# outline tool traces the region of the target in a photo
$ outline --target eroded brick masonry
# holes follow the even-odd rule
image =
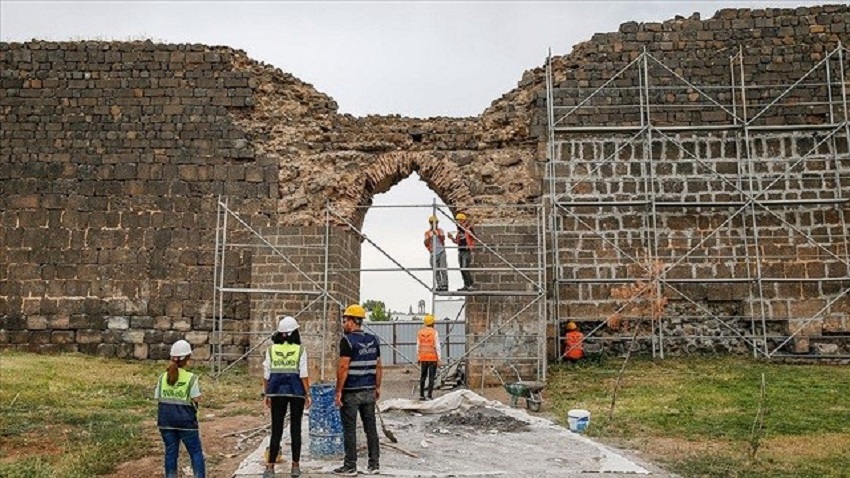
[[[309,279],[294,273],[291,265],[250,248],[227,251],[227,283],[232,287],[312,288],[326,269],[359,268],[360,239],[346,224],[360,225],[371,198],[416,171],[455,210],[474,210],[483,240],[495,245],[538,233],[535,217],[504,206],[539,205],[549,192],[546,171],[548,152],[545,75],[543,66],[523,73],[517,87],[474,118],[355,117],[339,113],[336,101],[302,81],[231,48],[139,42],[54,42],[0,43],[0,347],[44,351],[70,351],[143,359],[164,359],[169,344],[183,335],[194,344],[197,359],[210,356],[217,198],[222,197],[255,229],[282,246],[314,245],[329,237],[331,252],[303,249],[294,260],[308,270]],[[751,84],[793,84],[840,44],[850,42],[850,7],[826,6],[794,9],[722,10],[709,19],[679,17],[662,23],[626,23],[616,32],[599,34],[552,61],[557,107],[574,106],[646,50],[696,85],[729,85],[729,57],[741,51]],[[764,276],[816,278],[846,276],[845,202],[826,206],[784,209],[779,214],[804,232],[827,237],[824,247],[835,255],[808,250],[802,242],[771,243],[795,260],[763,260]],[[766,125],[799,124],[800,131],[765,133],[752,138],[759,158],[790,157],[823,139],[823,132],[806,132],[804,125],[846,122],[845,112],[806,106],[807,99],[826,93],[814,87],[795,90],[797,106],[773,110],[763,116]],[[778,334],[788,334],[796,320],[828,304],[848,283],[809,281],[771,283],[757,305],[765,306]],[[225,303],[223,347],[236,357],[256,341],[243,332],[261,331],[278,308],[305,307],[310,300],[229,294]],[[675,322],[697,306],[742,315],[753,302],[751,285],[724,287],[690,283],[692,302],[670,295],[670,334],[692,327],[722,333],[719,327]],[[617,305],[606,285],[553,287],[554,265],[545,279],[549,313],[598,323]],[[669,188],[658,194],[688,192],[719,202],[735,191],[718,182],[680,180],[695,172],[694,158],[656,140],[653,155],[669,163]],[[564,240],[563,277],[628,275],[599,243]],[[602,158],[624,141],[621,137],[589,133],[558,140],[559,175],[579,175],[584,163]],[[696,155],[732,176],[739,173],[740,157],[730,145],[744,140],[725,131],[684,140]],[[521,309],[515,298],[469,298],[468,314],[472,336],[483,336]],[[618,232],[624,244],[644,233],[633,210],[577,211],[597,231]],[[791,343],[795,351],[809,352],[809,338],[848,331],[847,300],[833,302],[827,318],[805,322],[807,338]],[[724,219],[714,211],[697,209],[660,215],[659,231],[685,234]],[[824,173],[819,181],[784,184],[774,199],[846,197],[846,181],[824,185]],[[722,114],[672,107],[653,116],[656,125],[711,125],[726,121]],[[648,171],[611,169],[604,181],[577,189],[596,198],[629,193],[630,181],[612,181],[616,177],[642,178]],[[687,262],[687,277],[743,277],[732,260]],[[336,273],[327,285],[340,303],[358,299],[357,273]],[[637,124],[641,119],[627,109],[612,109],[570,124]],[[527,290],[528,282],[510,274],[481,272],[480,283],[495,290]],[[674,350],[748,350],[747,345],[683,340]],[[324,326],[338,332],[338,320],[321,321],[315,304],[303,319],[314,340]],[[705,245],[705,255],[734,256],[737,242],[720,237]],[[825,158],[847,158],[847,138],[821,144]],[[704,104],[702,96],[687,92],[654,99],[669,104]],[[537,308],[531,308],[505,330],[537,327]],[[518,267],[531,267],[539,257],[515,246],[512,259]],[[664,246],[666,262],[695,245],[684,242]],[[565,232],[581,228],[561,215],[553,225]],[[339,213],[325,233],[325,204]],[[614,95],[607,100],[614,106],[636,101]],[[479,264],[497,263],[492,254],[481,252]],[[764,212],[759,222],[770,228],[774,217]],[[526,350],[531,344],[511,342],[513,352]],[[764,99],[776,98],[782,91],[764,91]],[[229,241],[251,241],[244,231]],[[644,153],[627,148],[625,157]]]

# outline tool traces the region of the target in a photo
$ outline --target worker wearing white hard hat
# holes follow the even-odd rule
[[[285,418],[288,407],[290,412],[291,476],[295,477],[300,476],[301,432],[301,425],[304,409],[310,407],[311,401],[309,392],[310,386],[308,371],[307,354],[301,342],[298,322],[292,316],[286,316],[279,319],[276,333],[272,337],[273,344],[267,349],[263,363],[264,375],[263,383],[265,404],[271,411],[271,436],[263,478],[274,477],[274,468],[279,456]]]
[[[187,449],[195,478],[205,478],[205,461],[200,438],[197,414],[197,406],[201,395],[198,383],[198,376],[186,370],[192,352],[191,345],[185,340],[177,340],[170,349],[170,361],[167,371],[160,375],[155,391],[155,398],[158,402],[157,424],[165,447],[165,478],[178,478],[178,462],[179,448],[181,441]]]

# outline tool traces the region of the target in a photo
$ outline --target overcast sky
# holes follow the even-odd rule
[[[36,39],[69,40],[128,40],[149,39],[162,42],[225,45],[245,50],[252,58],[270,63],[317,87],[337,100],[341,111],[359,116],[370,114],[397,114],[416,117],[478,115],[496,99],[516,86],[524,71],[542,65],[550,48],[555,55],[568,54],[575,44],[589,39],[594,33],[615,31],[625,21],[658,21],[699,12],[704,20],[720,8],[790,7],[823,3],[800,1],[743,1],[449,2],[346,2],[108,1],[0,1],[0,40],[9,41]],[[427,253],[421,244],[429,210],[371,209],[363,231],[407,267],[427,267]],[[423,298],[431,307],[428,292],[402,272],[363,274],[361,298],[384,300],[391,309],[405,311]],[[430,204],[435,196],[418,178],[409,178],[375,200],[375,204]],[[364,246],[362,267],[382,267],[392,264],[371,247]],[[450,289],[461,285],[459,273],[451,273]],[[450,250],[450,266],[456,267],[455,252]]]

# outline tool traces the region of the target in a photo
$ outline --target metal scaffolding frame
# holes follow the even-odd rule
[[[561,305],[560,289],[563,284],[581,285],[630,284],[643,282],[653,273],[652,264],[670,260],[646,287],[654,287],[657,297],[667,292],[688,303],[707,318],[734,333],[751,346],[754,356],[774,357],[809,324],[818,319],[850,290],[850,264],[844,207],[850,200],[841,189],[850,179],[850,138],[845,61],[847,49],[840,43],[800,78],[789,85],[761,85],[748,83],[743,47],[729,58],[730,85],[697,86],[646,49],[587,96],[581,88],[557,88],[554,83],[550,52],[546,75],[548,131],[547,204],[553,267],[552,276],[553,302]],[[761,216],[777,220],[781,227],[803,239],[816,252],[845,267],[843,275],[816,278],[770,277],[763,269],[761,231],[772,232],[758,222]],[[803,318],[795,332],[769,337],[764,284],[808,281],[818,283],[834,282],[846,286],[812,316]],[[728,226],[740,228],[746,266],[741,277],[697,278],[672,273],[689,258],[700,259],[698,251]],[[748,307],[752,333],[746,336],[729,323],[735,318],[716,314],[688,296],[680,284],[744,282],[749,288]],[[695,179],[722,184],[725,199],[702,199],[695,193],[673,201],[664,191],[658,172],[668,165],[654,151],[659,147],[675,146],[680,157],[707,173]],[[660,211],[711,211],[715,218],[724,207],[731,211],[723,222],[703,232],[680,257],[658,251],[662,241],[673,241],[659,236]],[[578,242],[590,237],[614,251],[620,263],[611,268],[610,277],[583,277],[565,272],[566,267],[583,265],[578,256],[566,254],[560,242],[570,234],[562,229],[565,217],[584,229],[575,233]],[[758,157],[754,133],[806,131],[822,137],[800,157]],[[703,132],[734,135],[737,172],[730,174],[690,150],[680,136],[698,140]],[[789,222],[780,212],[803,209],[836,208],[840,217],[841,237],[832,234],[818,235]],[[640,244],[635,247],[629,233],[592,227],[577,211],[616,212],[641,214]],[[797,167],[809,162],[823,168],[822,174],[797,179],[801,185],[814,178],[823,181],[814,198],[776,199],[776,194]],[[766,113],[781,106],[819,108],[828,116],[828,124],[765,124]],[[564,149],[584,139],[620,142],[599,161],[595,151],[589,162],[586,158],[564,160]],[[810,88],[826,96],[825,101],[780,103],[796,88]],[[675,124],[681,111],[714,111],[715,124],[689,125],[686,112],[683,124]],[[663,326],[653,323],[650,336],[653,356],[665,357]],[[588,125],[586,120],[590,114],[603,115],[612,109],[627,119],[618,124]],[[642,156],[627,167],[618,160],[625,150],[640,149]],[[556,96],[575,101],[571,106],[556,106]],[[556,328],[560,323],[559,308],[554,306],[552,319]],[[627,74],[637,75],[637,86],[624,81]],[[586,336],[592,338],[605,324],[604,320]],[[768,92],[776,95],[756,104],[753,95],[763,99]],[[618,271],[638,269],[639,274],[618,275]],[[618,313],[627,308],[637,295],[620,305]],[[622,98],[633,98],[637,104],[618,104]],[[839,138],[843,135],[844,152],[839,152]],[[838,79],[834,78],[833,63],[838,63]],[[661,122],[655,118],[656,110],[663,114]],[[681,190],[690,189],[686,178]],[[787,162],[782,171],[777,171],[781,162]],[[599,186],[617,181],[618,186]],[[835,253],[828,245],[844,251]],[[634,174],[617,176],[627,170]],[[830,181],[834,190],[827,194]]]
[[[483,338],[477,338],[475,342],[467,346],[465,353],[441,369],[441,373],[450,370],[472,356],[474,351],[495,337],[507,326],[517,322],[522,315],[533,306],[537,306],[535,332],[531,337],[536,343],[536,351],[533,356],[511,357],[504,356],[480,357],[485,361],[532,361],[537,379],[546,380],[546,303],[545,272],[546,266],[544,213],[542,204],[534,205],[512,206],[507,205],[465,206],[464,211],[469,212],[481,209],[499,209],[510,208],[535,210],[536,243],[525,246],[535,252],[536,262],[525,267],[518,267],[513,264],[498,251],[498,246],[489,244],[476,236],[476,246],[493,255],[503,263],[503,267],[476,267],[471,270],[478,272],[514,272],[530,286],[532,290],[486,290],[464,291],[438,291],[436,281],[436,265],[432,260],[430,268],[418,268],[406,266],[400,263],[340,213],[328,206],[331,215],[372,246],[385,257],[395,264],[396,268],[360,269],[360,272],[404,272],[431,294],[431,312],[435,311],[439,301],[457,297],[488,297],[502,297],[527,298],[529,302],[507,318],[502,317],[502,323],[494,329],[490,329]],[[434,203],[427,205],[394,205],[390,206],[374,205],[360,207],[368,209],[393,208],[430,209],[432,216],[445,218],[457,227],[456,219],[445,211],[456,209],[461,210],[459,206]],[[412,273],[416,271],[431,271],[431,285],[427,284]],[[412,365],[417,363],[415,358],[407,358],[399,350],[395,350]],[[445,245],[446,252],[457,248]],[[446,267],[446,272],[460,269]],[[467,325],[468,334],[471,328]]]
[[[314,247],[323,249],[322,273],[312,276],[296,265],[288,256],[286,249],[310,246],[282,246],[274,244],[230,206],[227,200],[219,196],[217,203],[213,277],[213,304],[210,365],[214,374],[218,376],[256,352],[271,336],[270,332],[255,332],[264,338],[237,356],[229,356],[223,351],[222,340],[228,332],[224,326],[225,310],[225,294],[269,295],[275,297],[308,297],[313,299],[298,311],[287,311],[297,318],[320,303],[322,311],[315,313],[323,318],[322,333],[321,368],[323,375],[327,361],[336,357],[327,357],[326,350],[329,338],[328,315],[331,307],[337,307],[341,310],[346,306],[329,291],[329,275],[339,272],[404,272],[431,294],[431,311],[438,300],[455,297],[527,297],[529,302],[513,315],[502,320],[500,325],[493,330],[488,330],[483,338],[476,338],[463,355],[442,370],[448,370],[469,358],[476,349],[498,334],[503,328],[519,319],[523,313],[536,304],[538,321],[534,325],[535,355],[528,357],[482,357],[487,360],[529,360],[533,362],[539,380],[546,377],[546,312],[544,279],[545,275],[545,230],[543,222],[544,213],[541,206],[521,206],[536,209],[535,220],[537,243],[526,246],[536,252],[537,263],[518,267],[506,259],[497,246],[489,245],[477,238],[477,245],[503,262],[505,267],[474,268],[473,271],[513,272],[527,282],[532,290],[468,291],[436,291],[434,267],[426,268],[408,267],[398,261],[342,214],[328,204],[325,211],[323,243]],[[227,269],[226,255],[228,250],[267,248],[314,287],[309,290],[290,290],[261,288],[237,287],[224,283]],[[331,223],[342,225],[371,245],[397,267],[391,268],[332,269],[329,259]],[[452,207],[436,203],[429,205],[368,206],[368,208],[428,208],[445,216],[454,223],[454,218],[443,211]],[[234,227],[249,235],[250,240],[242,243],[232,243],[228,241]],[[428,284],[412,273],[420,271],[431,271],[432,283]],[[417,364],[415,357],[407,357],[393,345],[388,345],[411,365]]]
[[[258,333],[264,336],[262,340],[237,357],[226,363],[222,344],[225,333],[224,323],[225,311],[224,299],[225,294],[236,293],[294,297],[299,296],[314,297],[310,302],[299,310],[290,313],[296,319],[321,300],[322,312],[322,350],[327,343],[328,329],[327,320],[330,302],[341,308],[346,306],[328,292],[328,261],[329,239],[328,229],[326,225],[323,243],[321,247],[324,251],[323,271],[320,278],[314,278],[294,263],[284,251],[287,247],[272,244],[268,239],[230,207],[228,200],[219,196],[217,200],[217,213],[214,256],[212,332],[210,365],[214,375],[220,375],[252,354],[272,336],[267,332]],[[225,258],[228,250],[235,248],[266,248],[272,251],[275,257],[279,257],[316,288],[311,290],[293,290],[229,287],[224,280],[227,268]],[[242,230],[258,243],[228,244],[228,222],[232,218]],[[326,356],[323,350],[321,357],[321,370],[324,375]],[[242,332],[243,335],[251,332]]]

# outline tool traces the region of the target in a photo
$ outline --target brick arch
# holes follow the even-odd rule
[[[364,186],[357,205],[361,206],[355,213],[355,224],[361,227],[367,211],[372,202],[374,196],[385,192],[416,171],[423,181],[449,206],[453,213],[472,205],[473,199],[468,186],[463,180],[464,176],[460,168],[445,154],[430,152],[391,152],[377,156],[363,172]]]

